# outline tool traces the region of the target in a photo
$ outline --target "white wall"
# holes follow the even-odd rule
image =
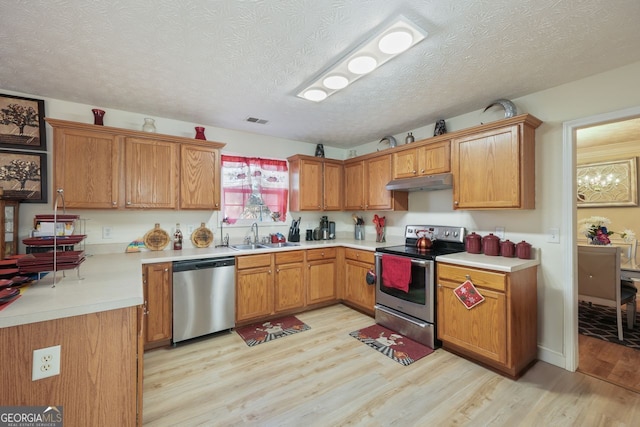
[[[529,112],[544,122],[536,131],[536,209],[524,211],[452,211],[452,190],[411,193],[409,197],[410,212],[385,213],[389,226],[387,232],[389,236],[401,236],[405,223],[461,225],[480,233],[494,232],[496,226],[505,227],[505,237],[513,241],[525,240],[541,250],[541,264],[538,275],[539,332],[538,339],[541,359],[564,367],[567,352],[563,336],[564,294],[563,271],[572,267],[563,262],[563,246],[576,231],[562,229],[562,158],[563,122],[579,118],[640,105],[640,88],[637,78],[640,74],[640,61],[633,64],[581,80],[512,100],[521,112]],[[89,211],[80,213],[90,219],[87,223],[90,243],[106,243],[101,238],[102,225],[114,226],[114,241],[122,251],[127,243],[152,228],[155,222],[159,222],[168,231],[177,222],[195,224],[206,222],[211,226],[218,240],[216,224],[218,220],[215,212],[190,212],[152,211],[118,212]],[[205,124],[186,123],[156,117],[157,132],[192,137],[194,125],[205,125],[208,139],[228,143],[223,152],[283,158],[296,153],[314,154],[315,145],[216,128]],[[90,123],[92,119],[89,106],[45,98],[47,116]],[[504,115],[499,111],[477,111],[446,120],[448,130],[453,131],[492,121]],[[105,125],[139,130],[145,114],[107,110]],[[23,204],[21,214],[21,236],[29,232],[29,223],[35,213],[50,212],[51,206]],[[353,228],[349,213],[328,214],[337,223],[339,232],[349,234]],[[560,228],[561,245],[546,243],[546,231],[550,228]],[[315,227],[322,212],[302,214],[302,229],[309,225]],[[376,141],[355,148],[360,155],[386,148]],[[418,140],[431,136],[434,128],[432,124],[418,129],[409,129]],[[343,159],[346,151],[325,146],[326,157]],[[406,132],[395,136],[399,143],[403,143]],[[373,239],[373,227],[369,226],[367,239]],[[364,214],[369,225],[374,212]],[[48,143],[51,148],[52,134],[48,128]],[[42,98],[34,94],[14,94]]]

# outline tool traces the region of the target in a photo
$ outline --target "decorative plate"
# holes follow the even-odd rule
[[[212,231],[205,227],[205,223],[201,223],[201,227],[195,230],[191,235],[191,240],[194,246],[198,248],[204,248],[209,247],[213,240],[213,235]]]
[[[146,233],[143,239],[145,246],[149,249],[155,251],[162,250],[169,244],[170,240],[169,234],[167,232],[160,228],[160,224],[156,223],[155,228]]]

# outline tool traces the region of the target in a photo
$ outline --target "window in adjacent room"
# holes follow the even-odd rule
[[[285,222],[288,203],[288,169],[286,160],[267,159],[252,157],[221,155],[222,169],[222,215],[226,222],[233,224],[245,220],[253,222]]]

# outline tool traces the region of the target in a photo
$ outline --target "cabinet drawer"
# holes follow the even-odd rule
[[[348,259],[359,261],[366,263],[373,264],[374,262],[374,253],[369,251],[365,251],[349,248],[345,248],[345,258]]]
[[[337,251],[335,247],[329,248],[315,249],[307,250],[307,260],[310,261],[326,259],[335,258]]]
[[[258,267],[269,266],[271,265],[271,254],[260,254],[258,255],[253,255],[241,256],[237,257],[236,261],[237,269],[241,269]]]
[[[288,251],[275,254],[275,263],[279,265],[281,264],[296,263],[304,261],[304,251],[300,250],[296,250],[292,251]]]
[[[438,281],[445,280],[461,284],[466,280],[468,275],[472,283],[476,286],[492,289],[503,292],[506,290],[507,274],[461,266],[456,266],[440,262],[437,264],[438,274]]]

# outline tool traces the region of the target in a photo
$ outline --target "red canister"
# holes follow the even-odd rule
[[[501,243],[501,253],[503,257],[514,257],[515,255],[515,244],[509,240],[505,240],[505,241]]]
[[[465,237],[465,248],[466,252],[474,254],[480,254],[482,247],[481,236],[473,232]]]
[[[494,256],[498,256],[500,253],[500,239],[492,233],[482,238],[482,244],[485,255]]]
[[[516,245],[516,256],[521,259],[530,259],[531,257],[531,245],[525,241],[524,240],[517,244]]]

